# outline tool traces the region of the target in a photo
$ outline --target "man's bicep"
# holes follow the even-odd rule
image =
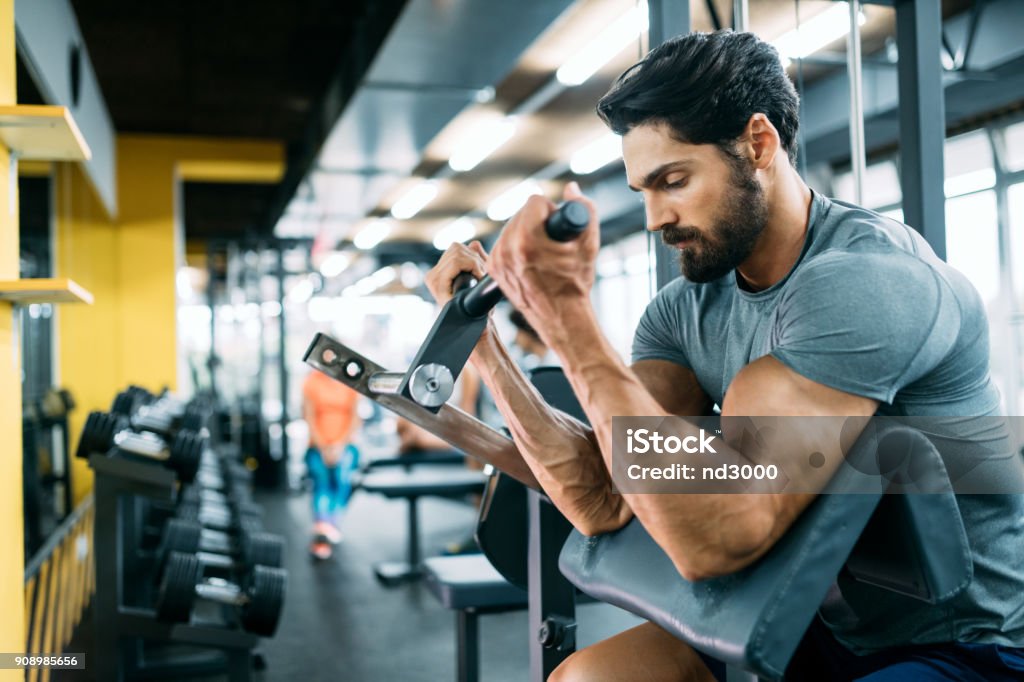
[[[848,393],[808,379],[773,357],[766,356],[748,365],[736,375],[723,400],[722,415],[726,439],[730,440],[729,425],[731,417],[762,417],[774,427],[773,446],[760,452],[786,473],[796,494],[764,495],[763,499],[770,507],[771,529],[758,557],[778,540],[835,474],[845,457],[842,444],[852,444],[879,406],[876,400]],[[811,459],[819,453],[824,457]]]
[[[684,416],[701,416],[709,414],[713,406],[711,399],[700,385],[694,372],[690,369],[679,364],[664,360],[641,360],[634,363],[631,369],[650,393],[669,414]]]

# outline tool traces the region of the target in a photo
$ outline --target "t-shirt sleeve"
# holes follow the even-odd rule
[[[808,379],[845,392],[891,403],[897,392],[937,366],[952,348],[960,328],[960,308],[950,288],[929,265],[905,253],[856,253],[835,251],[824,253],[798,270],[778,305],[770,355]]]
[[[675,280],[663,289],[648,305],[637,327],[632,344],[632,359],[634,363],[643,360],[666,360],[693,369],[685,353],[685,345],[682,341],[683,322],[680,318],[681,306],[679,302],[681,292],[676,288],[681,286],[681,280]]]

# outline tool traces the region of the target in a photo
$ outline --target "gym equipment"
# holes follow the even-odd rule
[[[456,381],[486,325],[487,314],[504,297],[496,283],[487,275],[474,285],[470,273],[464,273],[452,284],[456,295],[445,305],[406,373],[371,372],[367,379],[367,386],[372,393],[401,396],[434,413],[438,412],[451,395]],[[545,229],[548,237],[557,241],[565,242],[574,240],[584,231],[589,221],[589,212],[581,202],[570,201],[563,204],[547,218]],[[365,371],[357,361],[350,360],[344,364],[346,371],[352,379],[359,378]]]
[[[274,635],[283,607],[287,574],[284,569],[256,565],[247,575],[243,584],[232,583],[224,579],[204,576],[204,564],[197,556],[171,551],[167,557],[155,604],[158,619],[171,622],[188,622],[196,599],[203,599],[236,608],[240,624],[248,632],[267,637]]]
[[[97,679],[119,682],[128,678],[190,679],[227,673],[230,679],[240,682],[251,679],[253,650],[259,642],[258,637],[237,627],[232,613],[225,612],[221,618],[184,623],[159,621],[150,606],[156,586],[151,580],[139,580],[139,576],[152,575],[156,569],[153,552],[142,551],[143,533],[139,532],[153,509],[159,504],[172,513],[180,486],[173,471],[135,458],[107,456],[98,452],[88,457],[95,476],[94,500],[95,510],[93,557],[96,587],[92,605],[95,637],[94,673]],[[196,653],[186,659],[151,656],[151,651],[167,643],[190,646]]]
[[[374,566],[375,577],[385,586],[393,586],[405,581],[418,579],[421,575],[421,564],[418,502],[421,497],[463,497],[483,490],[487,477],[483,472],[447,466],[429,466],[423,465],[408,471],[393,467],[369,473],[363,477],[359,487],[364,491],[378,493],[393,499],[405,499],[408,503],[408,526],[407,561],[380,562]]]
[[[423,563],[425,585],[444,607],[456,611],[456,679],[460,682],[476,682],[479,678],[480,659],[479,640],[479,619],[481,615],[499,613],[528,608],[528,593],[505,580],[482,554],[428,558]]]
[[[766,555],[738,573],[693,583],[682,578],[666,554],[635,519],[620,531],[588,538],[573,530],[561,553],[560,571],[587,594],[651,620],[702,653],[729,666],[729,679],[741,679],[731,667],[768,679],[780,679],[820,604],[841,571],[856,580],[934,604],[952,599],[969,584],[974,572],[962,519],[939,453],[924,435],[905,426],[890,424],[862,434],[825,490]],[[932,494],[887,494],[879,484],[875,493],[866,494],[869,466],[877,454],[877,444],[893,435],[919,456],[931,459],[946,486]]]
[[[260,531],[241,529],[234,535],[221,531],[205,528],[196,522],[172,518],[166,523],[158,552],[158,562],[163,564],[171,551],[194,555],[207,566],[213,566],[230,571],[244,572],[257,565],[279,568],[283,566],[284,542],[280,536]]]
[[[89,414],[81,435],[76,455],[81,458],[86,458],[95,453],[111,453],[115,447],[116,451],[160,462],[177,473],[180,481],[191,482],[196,474],[206,442],[206,438],[188,430],[179,430],[170,442],[150,432],[136,432],[130,429],[128,421],[122,415],[95,411]]]

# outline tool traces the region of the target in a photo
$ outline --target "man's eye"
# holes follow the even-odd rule
[[[665,189],[676,189],[681,188],[686,185],[687,178],[684,177],[670,182],[666,181],[664,185]]]

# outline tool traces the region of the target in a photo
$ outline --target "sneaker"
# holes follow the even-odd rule
[[[331,544],[336,545],[340,543],[342,539],[341,533],[336,526],[329,522],[325,521],[318,521],[314,527],[314,532],[323,537]]]
[[[481,551],[473,535],[460,542],[454,542],[448,544],[442,554],[445,556],[454,556],[480,553]]]
[[[332,557],[332,549],[330,544],[325,537],[318,535],[314,539],[310,547],[310,552],[313,557],[318,560],[326,560]]]

